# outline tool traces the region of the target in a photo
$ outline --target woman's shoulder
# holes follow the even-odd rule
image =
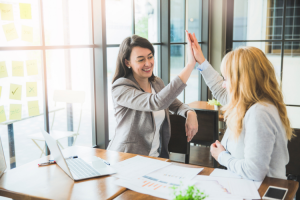
[[[129,78],[131,77],[123,77],[119,78],[113,82],[112,87],[113,88],[115,88],[121,86],[130,86],[134,87],[139,88],[138,84],[134,81]]]
[[[258,102],[251,106],[246,113],[245,117],[246,121],[248,119],[254,119],[260,121],[265,121],[270,119],[271,121],[275,121],[280,120],[280,118],[278,110],[275,105],[269,102],[263,101],[262,102]]]
[[[256,111],[271,112],[277,111],[277,109],[274,104],[273,104],[270,102],[265,101],[261,101],[259,102],[258,102],[253,105],[249,108],[249,111]]]
[[[122,77],[117,79],[112,85],[112,89],[120,86],[129,86],[137,88],[139,88],[139,86],[135,80],[131,78],[134,76],[129,76],[127,77]],[[162,87],[164,87],[165,86],[163,80],[160,78],[156,76],[155,76],[153,81],[151,82],[154,84],[156,84]]]

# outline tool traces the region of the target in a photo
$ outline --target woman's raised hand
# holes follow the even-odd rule
[[[196,60],[194,56],[192,47],[192,43],[187,31],[186,32],[186,36],[188,41],[187,50],[188,57],[186,66],[182,69],[181,73],[178,75],[179,77],[185,85],[188,80],[190,76],[190,75],[194,68],[196,64]]]
[[[195,64],[196,64],[196,60],[193,53],[192,44],[191,37],[190,39],[189,34],[187,30],[186,31],[186,35],[188,43],[187,48],[188,58],[188,62],[186,63],[194,68]]]
[[[187,40],[191,41],[192,51],[193,49],[193,54],[196,60],[199,64],[202,64],[205,60],[205,58],[203,54],[200,46],[195,35],[195,33],[192,34],[187,32],[187,36],[189,39]]]

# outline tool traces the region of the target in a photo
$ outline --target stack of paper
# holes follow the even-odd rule
[[[157,197],[169,199],[173,199],[174,197],[172,186],[176,186],[186,187],[189,185],[194,185],[196,181],[191,181],[197,174],[203,170],[203,168],[193,168],[181,167],[167,162],[159,161],[154,159],[137,156],[136,157],[126,160],[122,162],[118,163],[112,167],[117,170],[116,176],[120,178],[116,182],[116,184],[130,189],[138,192],[151,195]]]
[[[140,156],[134,157],[111,166],[117,171],[116,177],[121,178],[116,181],[116,184],[138,192],[161,198],[170,199],[175,199],[173,186],[178,187],[182,190],[185,190],[188,186],[193,185],[208,196],[210,196],[204,200],[212,200],[223,199],[227,200],[256,199],[260,199],[260,196],[257,190],[257,187],[253,181],[244,179],[226,170],[215,169],[211,176],[204,176],[198,175],[204,168],[195,168],[181,167],[177,165],[166,162]]]

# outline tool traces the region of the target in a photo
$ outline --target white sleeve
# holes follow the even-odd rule
[[[203,71],[210,65],[206,59],[205,60],[202,64],[197,66],[196,69],[200,71]]]

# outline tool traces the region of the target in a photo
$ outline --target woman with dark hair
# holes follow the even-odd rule
[[[196,114],[191,108],[181,102],[176,97],[184,90],[187,81],[196,63],[192,51],[190,39],[188,42],[188,61],[186,66],[179,75],[166,86],[160,78],[153,75],[154,61],[154,49],[151,43],[147,39],[134,35],[125,39],[120,46],[119,52],[116,65],[116,71],[113,79],[112,90],[112,96],[117,124],[115,134],[108,147],[109,150],[146,155],[169,158],[168,145],[171,135],[169,115],[169,110],[186,118],[186,131],[187,139],[189,142],[198,131],[198,124]]]

